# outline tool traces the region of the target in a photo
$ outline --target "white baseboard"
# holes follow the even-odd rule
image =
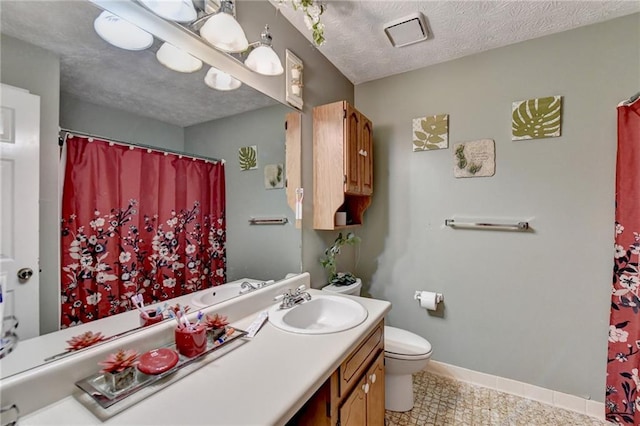
[[[604,403],[586,399],[576,396],[501,377],[480,372],[436,361],[431,360],[425,369],[433,374],[480,386],[515,395],[564,409],[584,414],[599,420],[605,420],[605,410]]]

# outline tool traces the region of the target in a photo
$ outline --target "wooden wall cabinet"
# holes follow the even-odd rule
[[[373,189],[373,147],[372,124],[370,120],[345,101],[328,104],[313,108],[314,201],[314,228],[329,230],[344,228],[335,225],[334,219],[336,211],[347,211],[347,225],[362,225],[364,211],[370,206]]]
[[[301,129],[301,115],[298,111],[286,114],[285,125],[285,169],[286,175],[285,182],[287,202],[290,207],[295,213],[297,209],[296,203],[297,197],[296,190],[302,187],[301,163],[302,159],[301,152],[302,146],[301,142],[302,138]],[[297,218],[295,224],[296,228],[301,228],[302,220]]]
[[[384,324],[382,320],[376,327],[344,361],[340,366],[288,424],[289,426],[296,425],[333,426],[378,426],[384,424],[385,406],[384,347]]]

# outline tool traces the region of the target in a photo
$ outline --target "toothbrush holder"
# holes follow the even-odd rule
[[[192,327],[176,327],[175,332],[175,342],[177,350],[180,354],[190,358],[202,354],[205,350],[207,346],[207,341],[206,326],[199,324]]]
[[[155,309],[145,310],[146,316],[141,313],[139,314],[140,322],[140,326],[144,327],[159,323],[164,320],[162,313],[158,315]]]

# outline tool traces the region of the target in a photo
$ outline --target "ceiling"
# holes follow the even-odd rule
[[[640,11],[640,1],[336,1],[326,1],[327,9],[320,19],[325,26],[326,43],[319,49],[354,85],[495,48]],[[60,56],[61,72],[61,91],[94,103],[153,118],[183,127],[275,104],[274,100],[244,85],[240,89],[230,92],[215,91],[204,85],[203,80],[207,67],[194,74],[177,73],[160,65],[154,56],[161,43],[157,40],[150,49],[140,52],[125,51],[111,46],[98,37],[93,29],[93,21],[100,11],[87,1],[45,1],[1,0],[0,12],[2,32],[49,50]],[[383,31],[384,24],[415,12],[423,12],[431,35],[426,41],[400,48],[392,47]],[[311,36],[303,22],[302,13],[276,0],[270,0],[309,40]]]
[[[381,1],[362,0],[358,1],[326,1],[327,9],[321,16],[326,42],[319,50],[354,84],[358,84],[462,57],[495,48],[611,19],[640,11],[640,1]],[[431,34],[427,40],[409,46],[393,48],[383,30],[386,23],[406,16],[419,11],[424,15]],[[311,41],[310,32],[304,24],[301,13],[297,13],[290,7],[281,4],[280,11],[290,21]]]
[[[182,127],[204,122],[276,104],[275,100],[245,85],[234,91],[224,92],[211,89],[202,82],[209,66],[204,66],[200,71],[190,74],[175,72],[163,66],[156,60],[155,53],[162,43],[156,39],[152,47],[143,51],[128,51],[111,46],[100,38],[93,29],[93,22],[102,10],[87,1],[50,1],[2,0],[0,4],[0,28],[3,33],[25,41],[55,53],[60,57],[61,91],[98,105],[120,109],[127,112],[144,116]]]

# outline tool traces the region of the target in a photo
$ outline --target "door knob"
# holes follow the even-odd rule
[[[26,281],[30,279],[33,274],[33,270],[30,268],[22,268],[17,271],[17,276],[20,281]]]
[[[371,375],[370,374],[369,378],[371,382],[371,383],[375,383],[377,378],[375,373]]]

